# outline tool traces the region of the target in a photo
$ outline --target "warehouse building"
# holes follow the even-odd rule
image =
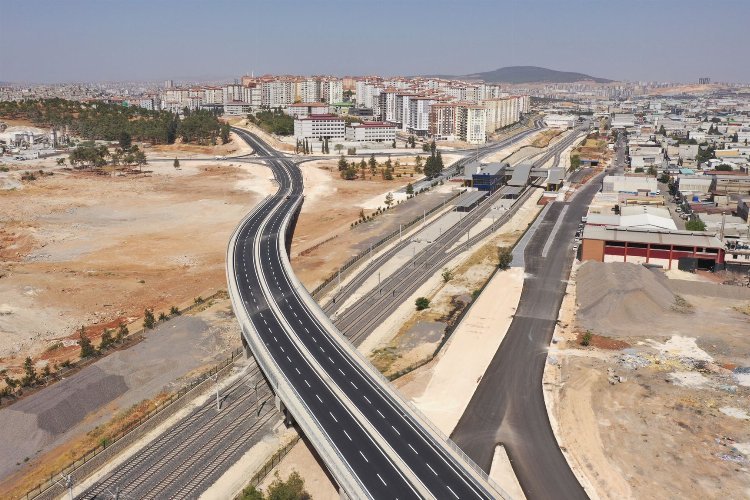
[[[714,234],[702,232],[674,231],[654,229],[624,228],[609,226],[595,226],[587,225],[583,231],[581,261],[592,260],[602,262],[627,262],[643,264],[659,265],[666,269],[676,268],[685,269],[702,269],[719,270],[723,268],[725,260],[725,246]]]

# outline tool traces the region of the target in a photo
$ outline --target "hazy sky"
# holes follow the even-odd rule
[[[705,75],[716,81],[750,82],[750,0],[451,0],[275,0],[263,1],[241,0],[38,0],[32,1],[0,0],[0,81],[44,82],[226,78],[249,72],[266,73],[360,75],[364,74],[409,75],[430,73],[465,74],[512,65],[534,65],[616,79],[672,81],[694,81]]]

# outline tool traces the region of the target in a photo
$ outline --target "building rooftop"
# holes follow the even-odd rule
[[[481,199],[486,196],[486,192],[480,191],[470,191],[461,196],[456,202],[455,205],[457,208],[460,207],[468,208],[474,205]]]
[[[675,231],[655,229],[629,228],[622,228],[614,226],[594,226],[586,224],[583,234],[584,239],[626,242],[661,244],[693,247],[724,248],[723,244],[714,233],[682,231]]]

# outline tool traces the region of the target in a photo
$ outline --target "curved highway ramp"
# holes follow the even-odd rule
[[[344,494],[351,498],[433,498],[444,499],[507,498],[506,494],[487,478],[486,474],[401,397],[390,385],[342,336],[292,272],[287,253],[292,229],[303,201],[301,172],[296,165],[244,130],[233,129],[261,155],[275,158],[268,161],[279,187],[276,194],[268,197],[241,221],[229,243],[227,264],[228,284],[233,307],[243,332],[243,341],[248,345],[276,395],[279,405],[299,426],[323,460]]]

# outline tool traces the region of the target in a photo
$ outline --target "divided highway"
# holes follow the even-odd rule
[[[292,273],[287,256],[288,230],[303,200],[301,172],[291,161],[278,154],[256,137],[240,129],[233,129],[261,155],[276,158],[268,161],[280,188],[277,193],[267,198],[241,222],[230,242],[227,265],[230,296],[246,341],[276,394],[313,445],[342,489],[352,498],[496,498],[504,495],[472,464],[411,408],[342,337]]]

